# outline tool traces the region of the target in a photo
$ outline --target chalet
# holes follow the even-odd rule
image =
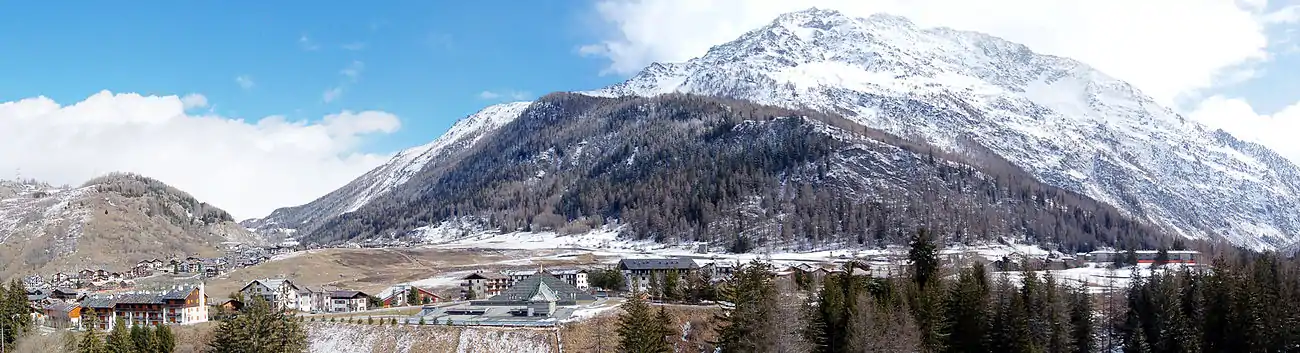
[[[79,292],[72,289],[59,287],[51,290],[48,296],[53,299],[56,299],[68,301],[72,301],[79,300]]]
[[[470,300],[498,295],[510,286],[511,282],[510,277],[505,275],[487,272],[476,272],[463,278],[461,293],[465,298]]]
[[[410,285],[403,284],[390,287],[381,293],[381,302],[383,307],[390,307],[410,305],[435,304],[441,302],[442,298],[431,291],[427,289]],[[415,292],[417,302],[413,303],[408,303],[411,291]]]
[[[90,282],[95,281],[96,273],[94,270],[84,269],[78,272],[77,277],[80,282]]]
[[[43,308],[43,314],[45,317],[45,325],[55,328],[67,329],[74,328],[80,328],[81,320],[81,306],[74,303],[60,302],[47,305]]]
[[[244,303],[240,301],[232,299],[229,299],[222,302],[217,305],[220,309],[229,312],[242,310]]]
[[[351,312],[364,311],[368,310],[369,296],[363,292],[350,290],[333,291],[330,296],[329,312]]]
[[[298,310],[303,312],[314,313],[327,311],[330,298],[333,292],[341,290],[331,286],[299,286]]]
[[[149,292],[117,294],[87,297],[81,304],[88,312],[93,310],[96,326],[105,330],[111,330],[117,320],[121,319],[124,324],[132,326],[137,325],[144,326],[168,324],[188,324],[206,322],[208,318],[207,298],[203,284],[197,286],[179,287],[163,292]]]
[[[734,263],[726,261],[714,261],[701,266],[700,270],[709,277],[710,281],[715,282],[723,281],[732,277],[736,266]]]
[[[661,280],[669,273],[675,273],[681,276],[700,268],[692,259],[621,259],[617,268],[623,273],[629,290],[642,291],[649,291],[651,279]]]
[[[247,299],[260,298],[264,300],[273,307],[283,309],[300,310],[300,289],[289,280],[285,279],[263,279],[252,281],[238,291]]]

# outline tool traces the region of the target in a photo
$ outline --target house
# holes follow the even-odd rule
[[[327,311],[331,294],[339,289],[332,286],[318,286],[314,287],[308,286],[301,286],[299,290],[298,310],[303,312],[314,313],[323,312]]]
[[[86,283],[95,281],[96,273],[94,270],[86,269],[82,269],[84,270],[79,271],[77,277],[81,282]]]
[[[350,290],[333,291],[330,296],[329,312],[351,312],[364,311],[368,310],[369,296],[363,292]]]
[[[531,317],[538,316],[552,316],[555,312],[557,306],[569,306],[596,301],[595,297],[572,286],[560,279],[545,273],[539,273],[520,281],[501,293],[486,300],[471,301],[471,306],[503,306],[514,307],[509,310],[510,315]]]
[[[707,276],[711,282],[717,282],[724,281],[732,277],[735,270],[736,264],[731,262],[723,261],[714,261],[701,266],[700,271]]]
[[[106,330],[111,330],[115,324],[116,320],[121,319],[125,325],[132,326],[136,325],[145,326],[169,324],[189,324],[206,322],[208,318],[207,298],[203,284],[195,286],[176,287],[168,291],[113,294],[87,297],[81,304],[84,309],[83,316],[93,312],[96,327]]]
[[[244,303],[240,301],[232,299],[228,299],[218,304],[218,307],[224,311],[239,311],[244,307]]]
[[[391,307],[407,305],[413,305],[434,304],[442,301],[441,297],[424,288],[405,284],[400,284],[388,288],[381,292],[381,302],[383,307]],[[408,303],[411,291],[415,291],[417,303]]]
[[[79,299],[79,292],[75,290],[61,287],[51,290],[48,296],[53,299],[57,299],[67,301],[75,301]]]
[[[617,268],[623,273],[629,290],[644,291],[649,291],[652,279],[661,281],[669,273],[675,273],[679,276],[683,276],[689,272],[698,270],[700,266],[690,259],[621,259]]]
[[[509,284],[507,285],[512,285],[517,282],[532,276],[539,272],[536,270],[509,270],[500,272],[503,275],[509,277]]]
[[[510,286],[511,280],[509,276],[495,273],[483,272],[476,272],[463,278],[461,293],[465,298],[470,300],[498,295]]]
[[[75,303],[61,302],[57,302],[44,306],[43,313],[46,318],[45,325],[50,327],[67,329],[70,328],[79,328],[81,321],[81,307]]]
[[[548,269],[546,272],[576,288],[584,291],[589,289],[590,287],[588,283],[588,270],[584,269]]]
[[[293,310],[300,310],[300,289],[287,279],[262,279],[252,281],[239,290],[246,300],[250,300],[254,298],[261,298],[275,308]]]

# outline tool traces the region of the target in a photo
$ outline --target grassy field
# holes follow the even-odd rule
[[[451,273],[478,270],[497,270],[505,268],[526,268],[538,266],[559,266],[590,265],[598,263],[596,258],[591,255],[554,257],[558,252],[553,250],[494,250],[415,248],[390,248],[386,249],[325,249],[308,251],[291,257],[237,270],[212,280],[207,285],[209,296],[215,299],[225,297],[255,279],[283,277],[291,279],[295,284],[312,286],[329,285],[362,291],[373,295],[391,285],[441,276]],[[449,296],[459,290],[453,286],[441,290]]]

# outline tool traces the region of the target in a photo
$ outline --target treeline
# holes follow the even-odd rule
[[[944,154],[926,143],[889,135],[832,115],[759,105],[747,102],[689,95],[668,95],[655,98],[601,98],[562,93],[544,96],[517,119],[445,163],[429,166],[401,187],[362,208],[329,221],[305,237],[307,241],[328,242],[393,235],[450,219],[475,218],[498,231],[554,231],[573,234],[618,221],[632,237],[666,242],[703,241],[741,253],[763,245],[801,249],[905,243],[911,230],[924,226],[956,242],[990,241],[1010,236],[1068,251],[1090,251],[1102,245],[1153,248],[1166,242],[1159,232],[1126,218],[1112,208],[1080,195],[1039,183],[1034,178],[994,154],[970,148],[965,155]]]
[[[199,201],[187,193],[157,180],[136,174],[116,172],[92,179],[83,184],[83,187],[94,186],[98,192],[115,192],[127,197],[134,198],[149,196],[147,215],[168,217],[173,224],[182,225],[198,220],[206,223],[233,222],[234,218],[225,211],[206,203]],[[182,209],[175,209],[176,205]]]
[[[981,264],[959,269],[942,268],[931,236],[922,230],[913,236],[908,256],[913,268],[907,277],[879,278],[853,274],[858,265],[849,262],[844,270],[812,282],[804,294],[791,296],[781,284],[792,280],[773,276],[769,265],[757,261],[745,265],[719,289],[723,312],[714,319],[717,340],[703,350],[726,352],[1051,352],[1074,353],[1099,352],[1155,353],[1178,352],[1288,352],[1300,349],[1300,263],[1270,255],[1238,254],[1230,260],[1219,260],[1208,270],[1156,266],[1152,275],[1140,276],[1135,271],[1127,287],[1090,288],[1084,285],[1060,283],[1052,273],[1026,272],[991,276]],[[625,352],[661,352],[665,350],[632,350],[648,341],[667,348],[677,340],[674,329],[660,330],[657,318],[647,319],[643,310],[638,314],[624,314],[622,326],[639,316],[639,330],[621,330]],[[792,299],[802,296],[808,299],[792,303]]]
[[[116,319],[113,327],[107,334],[100,332],[94,309],[88,309],[83,315],[82,325],[86,328],[85,332],[78,335],[70,335],[65,343],[64,351],[80,353],[170,353],[175,351],[176,339],[169,326],[165,325],[146,326],[134,325],[129,326],[120,318]]]
[[[257,298],[242,310],[222,320],[206,341],[206,351],[216,353],[283,353],[307,351],[307,338],[301,319],[283,310],[274,309],[264,300]],[[64,347],[66,352],[87,353],[170,353],[176,350],[176,338],[168,325],[157,325],[152,327],[128,326],[121,319],[117,319],[113,328],[107,334],[100,332],[92,309],[83,315],[85,332],[70,336]]]

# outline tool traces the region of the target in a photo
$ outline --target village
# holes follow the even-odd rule
[[[113,275],[87,270],[70,277],[57,274],[48,282],[29,283],[28,298],[35,324],[56,329],[83,330],[90,321],[99,329],[110,330],[118,322],[128,325],[186,325],[210,321],[234,314],[255,300],[262,300],[274,308],[290,311],[311,321],[385,318],[393,323],[477,326],[548,327],[584,318],[617,305],[628,293],[644,293],[659,301],[671,298],[663,293],[680,292],[685,287],[714,287],[728,279],[741,264],[740,259],[706,255],[682,255],[652,258],[624,258],[599,266],[539,267],[527,269],[476,270],[457,278],[454,290],[400,282],[374,293],[331,285],[308,285],[286,277],[253,279],[233,293],[207,293],[208,268],[223,268],[199,258],[142,261],[130,273],[133,278],[149,277],[152,272],[193,275],[151,290],[108,288],[100,283],[113,281]],[[1015,274],[1027,269],[1051,271],[1087,285],[1100,286],[1097,281],[1070,277],[1071,273],[1096,273],[1103,268],[1117,279],[1130,274],[1115,269],[1126,265],[1156,265],[1203,266],[1200,252],[1183,250],[1098,251],[1067,256],[1052,252],[1011,255],[966,250],[941,252],[940,260],[946,268],[958,268],[980,261],[993,271]],[[792,260],[755,259],[772,265],[773,277],[815,282],[827,275],[848,270],[860,276],[887,277],[905,275],[910,268],[902,254],[842,255],[822,260]],[[709,305],[716,298],[708,298],[700,304]],[[269,253],[290,250],[264,249]]]

